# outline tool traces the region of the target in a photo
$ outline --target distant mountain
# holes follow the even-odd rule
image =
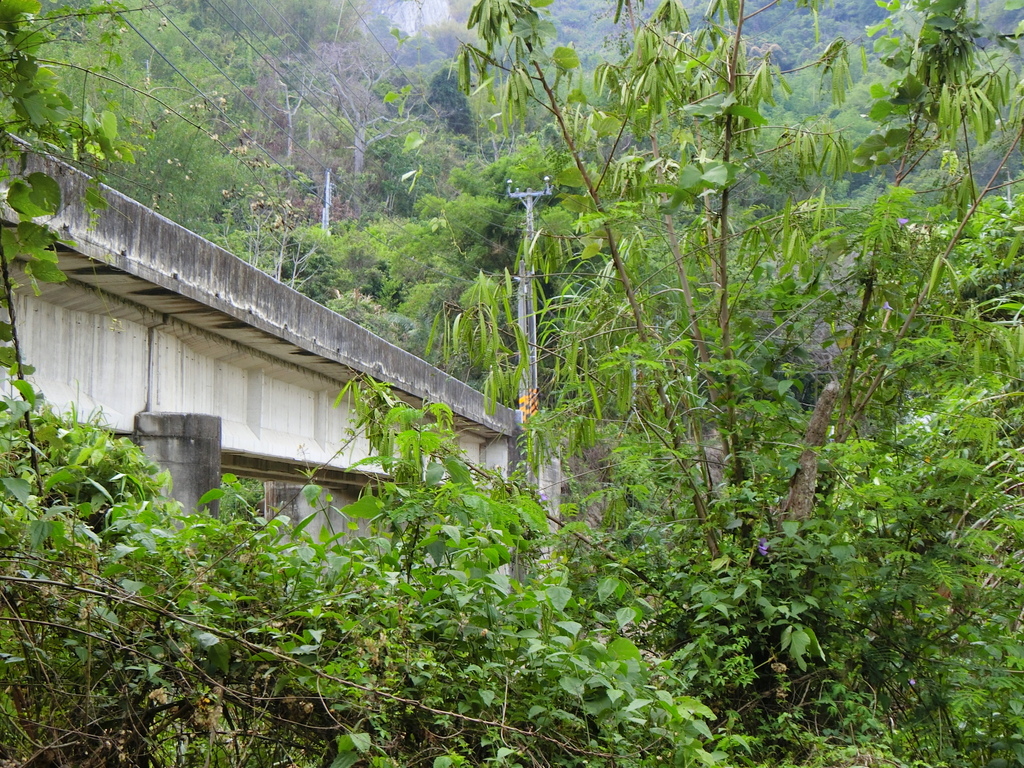
[[[794,0],[783,0],[746,21],[745,32],[752,46],[763,49],[770,46],[776,62],[785,69],[801,65],[815,58],[833,40],[840,37],[853,44],[865,44],[871,51],[871,41],[865,29],[884,21],[888,12],[872,0],[838,0],[823,4],[816,21],[809,9],[796,7]],[[616,28],[612,18],[613,5],[609,3],[595,7],[592,0],[557,0],[548,7],[556,24],[561,43],[574,43],[584,57],[597,55],[627,30],[624,18]],[[1002,34],[1013,34],[1024,15],[1024,10],[1006,10],[1007,0],[968,0],[971,8],[978,2],[982,18],[988,27]],[[707,12],[709,0],[682,0],[693,24],[698,24]],[[748,12],[769,4],[768,0],[747,3]],[[653,0],[645,5],[642,13],[651,13],[658,3]]]

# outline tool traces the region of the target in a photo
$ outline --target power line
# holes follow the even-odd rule
[[[285,25],[296,40],[300,42],[313,58],[318,59],[325,69],[329,69],[330,65],[281,12],[275,5],[270,6]],[[249,0],[242,1],[263,23],[266,28],[285,48],[290,54],[296,55],[296,61],[301,61],[295,50],[281,34]],[[353,6],[354,11],[372,38],[388,57],[408,83],[413,79],[405,71],[376,35],[359,10]],[[231,29],[264,61],[284,80],[285,76],[261,53],[253,45],[219,10],[213,6],[212,0],[208,0],[210,6]],[[257,39],[261,39],[254,29],[233,9],[224,2],[225,8]],[[313,110],[344,135],[345,130],[319,109]],[[307,64],[306,71],[311,75],[310,82],[316,82],[316,70]],[[490,212],[511,215],[506,211],[495,208],[487,208]],[[496,247],[504,247],[500,243],[484,238],[485,242]],[[318,96],[316,102],[325,104]]]
[[[218,72],[267,118],[271,125],[277,126],[277,122],[254,102],[202,49],[181,27],[168,19],[174,27]],[[124,20],[162,60],[200,95],[210,103],[216,106],[216,102],[174,65],[165,54],[132,23]],[[231,30],[279,76],[286,78],[272,61],[255,47],[248,37],[216,8],[211,5],[212,9]],[[481,235],[480,231],[457,222],[453,222],[445,217],[448,223],[476,236],[476,238],[493,247],[511,252],[511,249],[503,244]],[[247,0],[243,0],[250,9],[261,19],[268,29],[282,44],[288,52],[295,54],[294,49],[268,21],[264,15]],[[249,135],[249,139],[275,164],[294,180],[296,175],[289,169],[258,141]],[[275,10],[296,37],[315,58],[320,60],[326,68],[327,63],[318,53],[275,8]],[[345,131],[327,115],[315,107],[314,111],[330,125],[344,135]],[[240,23],[245,26],[254,37],[260,39],[254,30],[229,6],[225,6]],[[218,111],[228,123],[244,134],[248,134],[241,126],[227,116],[223,109],[217,107]],[[327,165],[303,147],[303,153],[319,166],[326,169]],[[393,58],[367,26],[364,18],[359,17],[377,44],[386,52],[393,63]],[[398,220],[392,220],[399,228],[411,235],[407,227]],[[412,259],[423,266],[442,274],[446,274],[429,265]],[[310,80],[315,80],[315,70],[306,65],[307,72],[312,76]],[[321,105],[325,103],[318,98],[308,100],[312,107],[314,101]],[[492,212],[509,214],[496,208],[487,208]],[[477,222],[490,224],[491,222],[475,216]],[[323,198],[317,193],[314,197],[322,202]],[[370,156],[371,163],[378,159]],[[261,186],[266,186],[256,177]],[[400,66],[396,64],[401,72],[405,74]],[[301,62],[301,57],[295,57]],[[383,169],[378,165],[378,171]]]
[[[167,17],[168,21],[216,70],[219,74],[223,77],[256,109],[271,123],[275,123],[274,119],[207,55],[174,21]],[[323,170],[328,170],[328,167],[310,153],[303,147],[302,152],[314,162],[320,165]]]
[[[246,131],[228,116],[226,112],[210,97],[173,64],[162,51],[158,48],[125,16],[121,15],[121,20],[137,34],[166,64],[198,93],[205,101],[213,106],[221,115],[223,119],[237,129],[245,137]],[[272,162],[283,169],[289,177],[295,178],[295,174],[278,160],[273,154],[254,139],[250,139]]]
[[[276,67],[272,60],[258,50],[246,36],[210,2],[210,6],[227,26],[238,36],[240,40],[267,64],[271,69],[283,82],[289,79],[288,75]],[[344,126],[333,121],[332,117],[320,110],[318,106],[314,106],[313,111],[322,118],[342,135],[347,135]],[[225,5],[227,9],[250,33],[257,40],[261,39],[253,29],[229,6]],[[284,46],[288,45],[282,37],[268,24],[268,28]],[[315,81],[316,71],[307,65],[306,70],[310,76],[310,82]],[[319,106],[328,107],[315,92],[311,94],[316,95],[315,101]],[[253,9],[262,20],[263,16]],[[295,59],[301,62],[300,58]]]
[[[295,39],[300,42],[313,58],[318,59],[326,70],[330,65],[320,54],[295,28],[276,6],[270,6],[292,34]],[[282,35],[275,29],[261,12],[248,0],[242,0],[245,4],[263,23],[288,52],[295,55],[296,51]],[[412,80],[395,60],[391,54],[376,36],[362,15],[354,8],[361,21],[374,40],[378,44],[408,82]],[[512,249],[501,243],[485,237],[480,232],[462,224],[455,224],[464,231],[474,235],[479,239],[491,246],[503,250],[507,250],[511,255]],[[232,9],[225,2],[225,7],[256,37],[256,32]],[[242,36],[239,30],[217,11],[221,18],[255,51],[251,43]],[[488,208],[489,212],[512,216],[510,212],[495,208]],[[339,127],[331,119],[317,110],[322,117],[335,127]],[[474,217],[480,224],[491,223],[478,217]],[[307,71],[315,76],[315,70],[307,66]],[[378,165],[378,171],[384,170]],[[317,101],[323,103],[318,97]],[[311,81],[316,81],[314,76]],[[370,160],[375,161],[375,157]]]

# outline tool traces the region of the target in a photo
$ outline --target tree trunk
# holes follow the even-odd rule
[[[798,461],[798,467],[791,480],[788,498],[780,510],[780,520],[807,520],[813,509],[818,470],[816,449],[824,445],[827,431],[839,392],[839,383],[833,380],[829,382],[819,397],[809,423],[804,440],[805,448]]]

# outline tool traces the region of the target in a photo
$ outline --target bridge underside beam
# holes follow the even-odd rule
[[[267,481],[316,484],[346,493],[357,494],[363,489],[383,479],[383,475],[347,471],[324,465],[299,467],[293,462],[288,462],[266,457],[262,457],[228,451],[221,453],[221,468],[224,473]]]

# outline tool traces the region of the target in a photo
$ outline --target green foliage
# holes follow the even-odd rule
[[[37,443],[29,413],[37,403],[36,391],[24,376],[32,371],[22,358],[16,324],[14,294],[17,277],[11,274],[19,262],[26,278],[33,285],[62,282],[67,278],[58,266],[59,235],[43,222],[61,210],[61,185],[44,172],[28,170],[32,151],[74,154],[78,159],[102,162],[117,160],[132,161],[131,147],[118,137],[118,120],[110,111],[97,112],[84,100],[77,112],[44,58],[53,41],[49,17],[37,18],[41,5],[34,0],[13,0],[0,7],[0,92],[5,96],[0,111],[0,181],[4,185],[3,199],[12,214],[7,217],[12,224],[0,231],[0,304],[6,317],[0,323],[0,341],[6,343],[0,355],[0,363],[12,387],[0,402],[3,424],[11,431],[20,419],[31,445]],[[29,479],[12,475],[0,479],[7,492],[22,500],[27,498]],[[38,492],[43,493],[39,456],[30,451],[27,455]],[[85,7],[73,15],[86,20],[111,12],[113,8]],[[105,205],[97,189],[91,185],[86,192],[86,207],[100,208]]]
[[[343,532],[313,540],[282,518],[183,516],[157,495],[162,481],[137,449],[90,424],[67,423],[46,412],[36,417],[36,432],[48,462],[42,467],[45,496],[10,482],[3,503],[3,605],[0,609],[0,701],[11,716],[0,721],[0,756],[21,762],[47,737],[51,764],[168,763],[179,765],[264,765],[283,760],[300,765],[401,765],[416,759],[442,765],[522,765],[529,759],[552,765],[687,765],[714,759],[704,749],[711,712],[694,699],[674,693],[677,682],[665,663],[644,655],[605,614],[622,595],[621,590],[603,588],[599,610],[569,586],[567,572],[556,564],[528,570],[538,546],[515,532],[517,520],[531,521],[522,531],[537,535],[536,502],[496,476],[479,486],[472,469],[451,453],[446,410],[415,411],[399,405],[382,420],[397,454],[382,459],[394,476],[341,513],[371,520],[375,535],[348,541]],[[7,456],[23,455],[27,436],[7,429]],[[13,477],[30,471],[20,464],[4,468]],[[373,388],[373,399],[387,400],[386,391]]]
[[[531,450],[552,446],[579,456],[578,472],[597,475],[577,509],[598,526],[590,556],[576,562],[576,579],[594,585],[607,558],[632,571],[652,618],[632,634],[638,645],[671,656],[676,673],[711,703],[737,761],[812,762],[836,745],[944,764],[1018,762],[1017,725],[997,722],[990,713],[1015,710],[1018,660],[1005,650],[1018,642],[1015,499],[1002,491],[1017,471],[1012,440],[1016,391],[1020,373],[1013,214],[993,217],[980,204],[1007,166],[1022,132],[1012,44],[977,47],[983,28],[967,2],[888,3],[892,17],[873,30],[891,81],[873,85],[866,118],[878,126],[854,148],[824,120],[809,124],[779,106],[794,88],[756,36],[762,7],[715,1],[691,21],[681,3],[663,2],[639,20],[627,3],[614,11],[630,19],[630,41],[596,68],[594,93],[584,93],[578,60],[556,45],[543,6],[480,2],[471,16],[482,42],[463,48],[463,86],[491,89],[508,125],[528,119],[533,101],[553,115],[566,160],[556,176],[574,230],[543,262],[556,285],[538,320],[548,413],[529,421]],[[512,397],[524,351],[500,282],[482,282],[450,327],[449,348],[489,370],[495,398]],[[854,78],[844,40],[822,41],[812,72],[792,79],[832,100],[817,109],[839,116]],[[863,184],[858,205],[840,207],[825,180],[876,171],[880,180]],[[1011,287],[980,293],[994,275]],[[999,152],[976,152],[999,133]],[[604,453],[608,463],[593,467],[585,458]],[[565,545],[580,546],[575,522]],[[990,233],[992,244],[975,241],[975,231]]]
[[[720,760],[753,765],[1024,765],[1020,637],[1019,386],[1024,349],[1019,261],[1021,216],[1015,203],[982,202],[1011,169],[1022,127],[1010,9],[984,27],[985,4],[932,0],[828,10],[813,2],[608,4],[587,17],[616,17],[620,36],[594,60],[593,45],[557,29],[546,4],[482,0],[469,11],[478,39],[459,58],[459,79],[472,95],[457,99],[444,69],[427,86],[383,70],[355,79],[377,116],[414,118],[409,135],[361,137],[367,169],[340,182],[343,212],[381,218],[314,230],[316,168],[295,154],[286,173],[270,172],[250,138],[299,134],[348,164],[359,116],[333,129],[311,110],[297,66],[279,74],[230,34],[203,4],[183,3],[191,28],[272,115],[235,123],[227,116],[251,111],[204,62],[188,68],[213,98],[170,100],[131,123],[131,137],[154,136],[141,179],[161,179],[161,207],[404,346],[424,345],[430,316],[443,307],[451,324],[434,335],[449,367],[481,379],[494,400],[513,397],[527,352],[510,304],[519,210],[502,195],[506,178],[525,188],[550,174],[560,186],[533,245],[545,413],[529,423],[532,462],[557,449],[574,469],[562,535],[548,550],[546,510],[514,483],[481,472],[457,457],[445,407],[414,408],[369,385],[358,396],[380,483],[342,513],[372,522],[374,535],[354,542],[258,518],[241,483],[228,481],[235,511],[219,520],[175,517],[138,453],[97,430],[39,415],[15,345],[2,353],[14,380],[2,403],[5,600],[0,608],[1,758],[21,761],[52,744],[51,764],[354,765],[682,765]],[[108,109],[71,106],[102,93],[94,77],[62,94],[37,55],[28,4],[0,23],[9,52],[9,129],[106,160],[131,156]],[[35,220],[58,209],[54,182],[11,165],[6,199],[20,221],[2,233],[6,265],[19,257],[33,280],[58,280],[54,235]],[[174,90],[174,72],[139,47],[108,65],[151,95]],[[830,23],[875,24],[875,60],[853,64],[846,43],[823,34]],[[329,41],[327,5],[289,9],[303,39]],[[188,36],[151,15],[139,24],[170,47],[186,47]],[[218,159],[196,156],[226,141],[247,177]],[[500,128],[473,148],[471,126]],[[797,12],[799,22],[780,32],[776,14]],[[194,124],[170,123],[164,110],[192,116]],[[780,71],[788,62],[814,64],[799,74]]]

